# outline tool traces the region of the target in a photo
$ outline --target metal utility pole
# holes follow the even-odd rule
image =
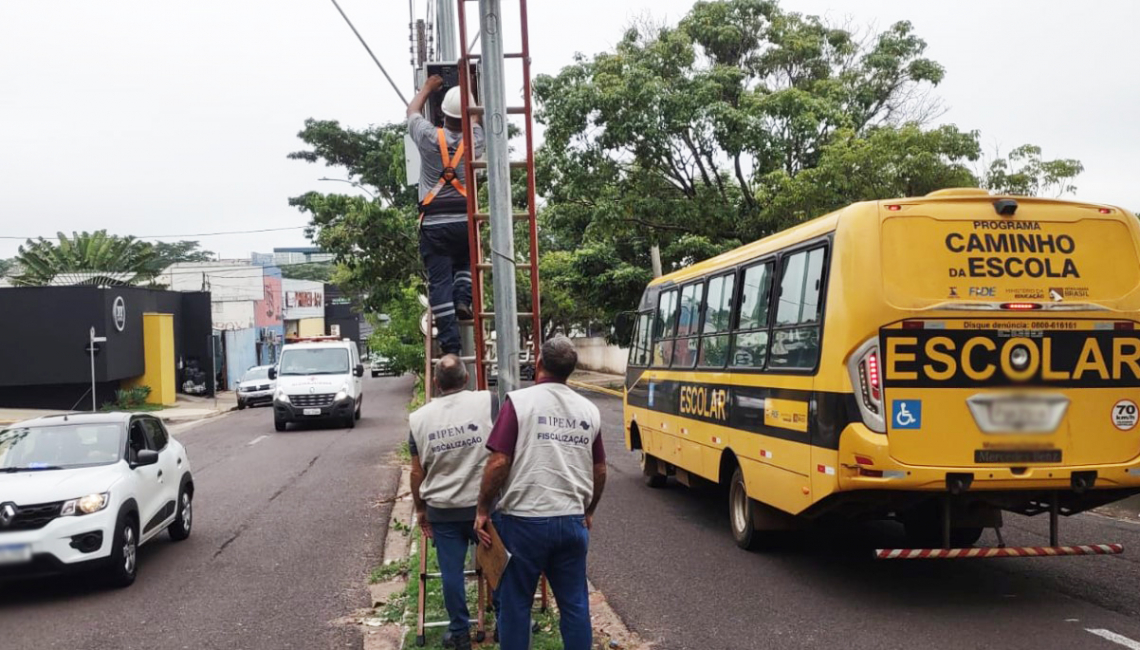
[[[455,6],[454,0],[438,0],[436,8],[436,19],[437,57],[439,61],[456,61],[461,57],[457,49]]]
[[[660,247],[655,244],[651,246],[650,254],[651,252],[651,262],[653,277],[657,278],[662,276],[662,265],[660,253]]]
[[[483,36],[482,51],[482,74],[484,94],[486,149],[491,245],[497,361],[498,365],[498,389],[500,396],[519,388],[519,358],[517,296],[509,156],[507,109],[505,96],[504,57],[500,0],[479,0],[480,32]]]
[[[106,337],[97,337],[95,334],[96,331],[94,325],[90,329],[88,350],[90,355],[91,383],[92,413],[97,412],[96,385],[95,362],[95,358],[97,351],[97,344],[106,342]]]

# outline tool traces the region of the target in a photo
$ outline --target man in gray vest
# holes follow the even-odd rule
[[[449,635],[458,650],[468,650],[471,646],[469,631],[469,612],[466,601],[464,567],[469,544],[475,541],[473,525],[482,470],[488,456],[485,444],[491,429],[496,402],[495,394],[485,391],[466,391],[468,373],[462,360],[454,355],[444,355],[438,363],[433,377],[439,395],[410,415],[411,433],[409,443],[412,459],[411,488],[420,526],[426,538],[434,539],[440,568],[445,606],[449,615]]]
[[[530,612],[540,575],[545,573],[559,607],[562,642],[565,650],[590,650],[592,642],[586,571],[589,530],[606,481],[605,453],[600,432],[599,408],[565,384],[577,364],[577,354],[571,340],[560,336],[544,342],[538,362],[536,385],[508,393],[486,446],[492,452],[484,471],[475,526],[483,544],[490,545],[488,523],[493,502],[500,494],[498,531],[511,556],[499,586],[499,633],[502,650],[525,650],[529,647],[531,623]]]
[[[441,349],[445,353],[459,353],[461,349],[458,319],[470,320],[473,316],[471,309],[472,282],[467,223],[467,197],[464,152],[465,146],[472,146],[473,159],[482,156],[485,142],[483,129],[476,116],[472,118],[473,145],[463,142],[461,92],[459,87],[449,88],[442,101],[443,127],[438,129],[422,116],[422,110],[430,95],[442,88],[444,80],[436,74],[429,78],[407,107],[408,131],[419,152],[421,162],[419,187],[420,215],[419,250],[429,276],[429,299]]]

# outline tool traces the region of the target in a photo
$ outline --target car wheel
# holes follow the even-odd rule
[[[184,486],[180,491],[178,503],[178,514],[175,521],[168,529],[169,536],[175,541],[182,541],[186,539],[190,536],[193,520],[192,492]]]
[[[358,404],[355,410],[354,416],[355,420],[360,420],[362,416],[362,403]]]
[[[657,459],[643,451],[640,453],[640,464],[644,479],[645,484],[653,488],[660,488],[665,486],[667,482],[667,476],[658,472],[659,462]]]
[[[246,408],[246,403],[243,401],[239,399],[237,402],[237,408],[238,410],[242,410]]]
[[[380,373],[378,372],[373,371],[371,374],[372,378],[376,378],[379,377]]]
[[[731,528],[735,543],[742,549],[751,550],[758,546],[759,537],[753,525],[752,510],[741,469],[737,466],[732,477],[729,490],[729,511]]]
[[[137,576],[138,544],[138,526],[132,513],[125,513],[120,515],[115,532],[109,566],[106,570],[105,577],[108,585],[114,588],[124,588],[132,585]]]
[[[280,419],[275,418],[274,422],[275,430],[278,432],[283,432],[287,430],[287,421]]]

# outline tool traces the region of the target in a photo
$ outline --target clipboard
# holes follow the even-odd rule
[[[505,547],[493,523],[487,523],[491,538],[491,545],[489,549],[481,543],[477,545],[476,558],[478,565],[481,569],[484,576],[493,589],[498,589],[503,574],[511,558],[511,554]]]

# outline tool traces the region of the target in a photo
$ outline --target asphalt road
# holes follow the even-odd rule
[[[736,548],[730,534],[725,500],[716,490],[695,491],[676,484],[656,491],[643,485],[636,456],[623,448],[620,399],[590,394],[603,413],[609,469],[607,488],[592,530],[589,576],[629,626],[660,650],[748,650],[766,648],[916,649],[920,648],[1085,649],[1140,648],[1140,524],[1087,514],[1061,520],[1061,543],[1123,542],[1127,550],[1123,556],[1025,559],[876,562],[870,558],[872,548],[905,546],[900,527],[885,524],[791,535],[773,551],[752,554]],[[1009,545],[1047,545],[1047,517],[1007,516],[1004,534]],[[980,543],[995,543],[989,530]]]
[[[411,388],[411,379],[366,379],[363,418],[355,429],[311,427],[275,433],[269,408],[245,409],[175,434],[188,449],[196,481],[195,527],[189,540],[176,544],[163,535],[140,549],[139,579],[126,590],[107,591],[82,580],[61,578],[0,585],[0,649],[119,650],[165,648],[251,650],[361,648],[359,630],[333,622],[368,604],[366,584],[370,569],[379,563],[390,506],[376,503],[396,490],[400,470],[387,464],[391,454],[406,434],[406,405]]]

